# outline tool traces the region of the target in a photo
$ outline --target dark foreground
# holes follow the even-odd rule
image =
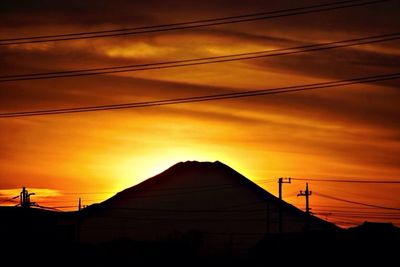
[[[147,242],[128,239],[121,239],[106,243],[98,244],[83,244],[79,242],[74,230],[73,224],[68,223],[71,217],[64,213],[48,213],[44,211],[28,210],[21,215],[21,209],[3,209],[0,213],[0,266],[7,266],[181,266],[286,266],[291,263],[295,266],[345,266],[352,264],[359,266],[363,264],[382,266],[398,266],[400,257],[400,229],[391,224],[371,223],[365,223],[360,226],[346,230],[330,232],[306,232],[295,234],[283,234],[267,235],[249,251],[241,253],[234,253],[232,249],[228,247],[223,251],[209,251],[204,245],[201,232],[194,231],[188,234],[167,238],[153,242]],[[68,216],[62,220],[66,224],[54,226],[56,221],[61,221],[57,216]]]
[[[267,236],[249,252],[240,255],[228,252],[215,254],[202,254],[202,244],[200,236],[149,242],[129,240],[117,240],[113,242],[94,245],[86,244],[80,244],[70,241],[63,241],[37,236],[23,236],[15,235],[16,239],[2,238],[1,262],[12,262],[11,266],[31,265],[36,266],[266,266],[295,264],[295,266],[330,266],[334,265],[345,266],[351,263],[356,264],[379,264],[376,266],[396,266],[399,262],[400,235],[398,229],[382,225],[376,229],[367,230],[358,228],[338,233],[323,234],[319,233],[310,233]]]

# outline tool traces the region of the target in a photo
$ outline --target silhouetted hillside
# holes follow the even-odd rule
[[[126,238],[136,241],[153,242],[180,239],[190,233],[197,233],[198,253],[202,254],[230,254],[234,253],[245,254],[258,242],[266,236],[279,233],[281,228],[282,233],[290,233],[338,231],[338,227],[333,224],[308,214],[274,196],[231,168],[219,162],[201,162],[191,161],[178,163],[165,171],[137,185],[127,189],[100,204],[85,209],[82,213],[79,229],[80,242],[97,244]]]
[[[214,162],[206,162],[188,161],[178,163],[161,173],[121,192],[100,204],[89,207],[83,212],[89,216],[93,213],[120,208],[120,206],[129,207],[133,206],[132,209],[140,209],[145,210],[148,204],[154,213],[159,209],[166,208],[171,210],[180,208],[184,210],[200,211],[209,209],[222,212],[229,210],[241,211],[249,207],[253,209],[259,208],[264,216],[268,210],[268,205],[273,206],[274,210],[270,212],[276,214],[279,206],[287,213],[294,217],[286,223],[294,225],[300,221],[308,220],[309,224],[319,224],[320,228],[336,230],[337,226],[313,216],[308,216],[302,211],[287,202],[282,201],[239,173],[228,166],[218,161]],[[270,226],[272,232],[276,232],[278,224],[276,217],[270,218],[275,220]]]

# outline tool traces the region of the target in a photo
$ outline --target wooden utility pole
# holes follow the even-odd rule
[[[306,214],[309,215],[310,213],[309,200],[309,196],[313,195],[312,194],[312,191],[309,191],[308,184],[307,182],[306,185],[306,189],[303,193],[302,189],[299,194],[296,196],[305,196],[306,200]]]
[[[283,224],[282,207],[283,203],[282,202],[282,184],[285,183],[291,183],[291,178],[282,178],[282,177],[278,179],[279,191],[279,197],[280,201],[279,206],[279,213],[278,211],[279,219],[279,229],[278,229],[280,234],[282,234],[283,230]]]
[[[285,183],[291,183],[291,178],[282,178],[282,177],[278,179],[279,189],[279,199],[282,200],[282,184]]]
[[[28,190],[27,191],[25,187],[23,187],[21,192],[20,195],[20,206],[24,208],[29,208],[36,205],[35,203],[30,201],[30,197],[31,195],[35,195],[35,193],[29,193]]]
[[[23,187],[21,192],[20,195],[20,206],[23,207],[27,207],[25,206],[26,204],[26,198],[27,192],[25,187]]]
[[[78,212],[76,218],[76,241],[79,245],[80,243],[81,235],[81,231],[82,213],[80,212]],[[78,202],[78,211],[81,211],[82,209],[82,204],[81,197],[79,197]],[[85,207],[84,205],[83,208]]]

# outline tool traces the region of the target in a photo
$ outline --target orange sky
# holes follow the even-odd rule
[[[46,206],[75,206],[79,195],[86,204],[101,201],[121,190],[160,172],[179,161],[194,160],[223,162],[264,187],[272,193],[277,194],[277,183],[259,181],[280,177],[295,177],[347,179],[400,180],[400,109],[400,97],[398,80],[376,84],[358,85],[314,91],[130,110],[18,118],[0,119],[0,197],[5,200],[17,192],[8,190],[26,186],[37,191],[36,201]],[[279,87],[398,72],[400,64],[398,40],[355,47],[277,57],[180,68],[94,76],[0,83],[0,113],[6,112],[125,103]],[[349,39],[395,32],[400,28],[398,17],[399,2],[390,1],[375,5],[268,20],[143,35],[22,45],[0,46],[0,75],[7,75],[125,65],[214,56],[297,46],[306,44]],[[156,0],[139,3],[135,1],[96,1],[96,7],[80,1],[44,1],[40,4],[25,5],[7,0],[2,11],[1,38],[6,38],[142,26],[276,10],[294,7],[292,1],[246,1],[246,5],[239,1],[214,1],[206,4],[201,1],[189,4],[171,0],[168,5]],[[312,182],[310,186],[313,191],[361,202],[400,208],[399,185],[328,184]],[[310,203],[316,212],[350,208],[348,204],[313,196]],[[304,208],[304,199],[294,195],[304,187],[304,182],[297,181],[284,187],[288,202]],[[351,205],[351,211],[362,212],[364,208]],[[304,5],[321,3],[325,1],[305,1]],[[349,219],[336,217],[332,219],[349,223]],[[393,222],[400,223],[399,215]]]

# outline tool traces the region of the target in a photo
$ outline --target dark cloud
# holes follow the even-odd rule
[[[53,32],[57,32],[57,26],[68,25],[79,25],[84,28],[90,29],[94,26],[100,26],[106,29],[109,25],[134,26],[160,24],[188,20],[239,15],[253,13],[279,10],[296,7],[327,3],[326,1],[310,1],[294,2],[290,0],[280,1],[237,1],[220,0],[216,1],[182,1],[178,0],[165,2],[160,0],[142,1],[97,1],[17,1],[7,0],[2,2],[2,27],[16,27],[21,31],[25,26],[25,34],[29,28],[54,26]],[[397,17],[397,12],[400,7],[399,1],[388,1],[383,3],[303,15],[226,26],[221,27],[238,30],[242,29],[247,33],[249,28],[253,31],[268,32],[289,32],[293,35],[301,35],[305,37],[312,32],[325,32],[329,35],[338,31],[351,32],[370,32],[386,30],[396,30],[400,26]],[[20,36],[17,32],[14,36]]]
[[[235,91],[231,87],[191,84],[179,82],[144,79],[145,78],[106,76],[102,75],[73,78],[52,79],[40,81],[28,81],[20,83],[10,83],[0,91],[1,110],[4,112],[9,111],[45,109],[86,106],[110,104],[125,102],[135,102],[193,96],[225,93]],[[400,101],[400,94],[397,87],[376,87],[369,85],[359,85],[355,87],[332,88],[314,91],[246,98],[230,101],[212,102],[208,105],[228,105],[237,106],[241,109],[268,112],[282,113],[295,117],[300,115],[320,120],[329,120],[333,122],[346,123],[357,125],[368,125],[375,128],[384,127],[396,131],[400,125],[398,119],[400,112],[398,108]]]
[[[400,69],[400,58],[398,55],[377,50],[373,51],[363,50],[362,46],[359,47],[324,50],[313,52],[309,52],[292,55],[254,60],[254,64],[264,66],[270,69],[278,69],[295,74],[332,79],[345,79],[348,77],[352,77],[391,73],[397,73]],[[392,41],[392,43],[398,43],[398,41]]]
[[[233,92],[228,88],[213,86],[205,86],[175,82],[153,80],[131,77],[119,77],[113,76],[102,75],[98,76],[89,76],[82,79],[81,77],[75,78],[52,79],[39,81],[28,81],[20,83],[11,83],[0,92],[0,96],[1,110],[4,112],[8,110],[48,108],[77,107],[83,105],[100,105],[127,102],[138,102],[148,100],[154,100],[193,96],[196,95],[205,95],[216,93]]]

